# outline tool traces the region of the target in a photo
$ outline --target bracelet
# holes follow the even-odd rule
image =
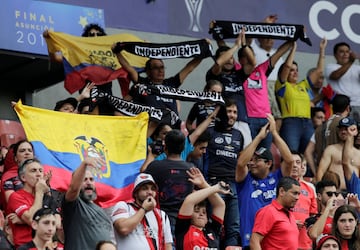
[[[149,211],[147,210],[143,207],[140,208],[142,209],[146,212],[145,213]]]

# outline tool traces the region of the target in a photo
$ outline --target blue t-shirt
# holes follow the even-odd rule
[[[184,150],[182,151],[180,156],[182,160],[186,161],[187,157],[194,149],[194,148],[190,141],[188,137],[186,137],[185,142]],[[163,153],[159,155],[154,159],[157,160],[163,160],[167,158],[167,157],[165,153]],[[147,139],[147,144],[149,145],[153,143],[153,140],[150,138]]]
[[[276,172],[272,173],[272,172],[264,179],[259,179],[255,178],[249,173],[242,182],[236,184],[238,196],[239,209],[240,221],[240,234],[242,241],[243,246],[249,246],[251,242],[249,242],[254,224],[254,221],[256,213],[259,209],[271,203],[271,202],[276,196],[276,187],[279,181],[282,177],[282,173],[280,168]]]
[[[353,172],[351,177],[350,181],[346,181],[347,190],[351,193],[357,194],[359,198],[360,196],[360,178],[356,176],[355,172]]]

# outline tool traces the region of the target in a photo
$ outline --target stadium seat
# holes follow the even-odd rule
[[[17,135],[11,134],[1,134],[0,137],[0,145],[3,146],[9,147],[10,145],[15,143],[21,140],[25,139],[25,137]]]
[[[26,136],[23,128],[20,122],[16,121],[8,120],[0,120],[0,135],[3,134],[10,134],[17,135],[23,138],[26,138]]]
[[[15,143],[20,140],[25,139],[26,137],[24,130],[20,122],[9,120],[0,120],[0,145],[3,146],[9,147],[11,144]]]

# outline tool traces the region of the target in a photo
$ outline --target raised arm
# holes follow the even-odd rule
[[[119,47],[120,45],[120,43],[115,43],[114,45],[113,43],[112,50],[114,54],[116,54],[117,57],[120,64],[123,68],[129,74],[130,78],[133,82],[134,83],[138,83],[138,72],[131,66],[127,60],[122,54]]]
[[[342,65],[336,70],[331,73],[330,72],[329,78],[336,81],[344,75],[352,65],[355,61],[356,57],[356,54],[355,53],[351,51],[350,54],[350,58],[348,62]]]
[[[327,43],[327,42],[326,38],[323,38],[320,43],[320,48],[318,60],[316,69],[310,73],[309,77],[312,83],[316,82],[320,76],[321,77],[323,74],[324,68],[325,54],[325,50]]]
[[[333,216],[334,212],[336,209],[335,203],[336,197],[333,196],[328,200],[325,208],[322,214],[321,215],[316,221],[308,230],[308,234],[311,239],[314,240],[323,233],[326,222],[329,215]]]
[[[242,182],[246,177],[248,173],[248,169],[247,165],[253,156],[256,149],[260,143],[267,135],[269,131],[269,124],[264,125],[259,132],[249,145],[242,151],[241,152],[238,158],[237,163],[235,175],[235,178],[236,182]]]
[[[179,72],[179,76],[180,82],[182,84],[187,76],[200,64],[203,59],[202,57],[196,57],[186,64],[186,66]],[[208,39],[206,39],[207,42],[210,47],[210,40]]]
[[[242,41],[242,35],[240,32],[238,36],[236,39],[233,47],[226,51],[221,54],[217,59],[215,63],[212,67],[211,70],[214,75],[218,75],[221,73],[222,69],[222,68],[228,60],[232,58],[235,52],[241,47]]]
[[[245,74],[249,75],[252,73],[256,66],[256,60],[255,55],[253,51],[247,44],[245,33],[245,29],[244,26],[240,34],[241,36],[241,42],[244,55],[247,59],[247,63],[243,65],[244,70]]]
[[[85,176],[87,168],[87,167],[91,167],[96,168],[103,165],[104,163],[102,159],[98,158],[87,157],[82,161],[80,165],[73,173],[71,181],[69,188],[66,192],[65,196],[65,200],[68,202],[74,201],[79,195]]]
[[[274,118],[271,114],[267,114],[267,118],[270,124],[269,129],[272,135],[274,144],[276,145],[283,159],[284,163],[286,163],[281,166],[282,175],[285,176],[289,176],[292,168],[293,162],[293,157],[291,152],[285,141],[281,138],[276,128],[276,122]]]
[[[190,194],[186,197],[179,211],[179,214],[185,216],[191,216],[194,210],[194,206],[207,198],[208,198],[212,207],[212,214],[218,218],[223,219],[225,211],[225,204],[223,200],[218,193],[226,194],[231,193],[227,186],[224,182],[220,182],[212,186],[209,185],[205,180],[199,169],[195,168],[191,168],[190,171],[186,171],[190,177],[189,180],[190,181],[201,189]]]
[[[220,106],[217,106],[213,112],[200,124],[196,128],[189,136],[189,139],[191,143],[191,144],[195,145],[194,144],[200,135],[207,129],[211,122],[215,120],[217,114],[220,108]]]
[[[348,126],[347,131],[348,135],[343,148],[342,160],[342,164],[344,173],[345,179],[349,181],[351,178],[353,170],[353,167],[351,159],[352,157],[352,150],[354,143],[354,138],[357,134],[357,132],[356,125],[353,125],[349,127]]]
[[[295,41],[293,44],[293,46],[289,54],[281,71],[280,73],[279,71],[279,78],[278,80],[282,83],[286,82],[288,78],[290,71],[291,68],[293,64],[296,51],[297,45]]]
[[[288,41],[286,42],[284,42],[276,51],[270,58],[271,62],[271,66],[274,67],[275,65],[282,56],[293,46],[294,42]]]
[[[196,57],[191,60],[191,61],[187,63],[183,69],[179,72],[179,77],[181,85],[182,84],[187,76],[200,64],[203,59],[204,58]]]

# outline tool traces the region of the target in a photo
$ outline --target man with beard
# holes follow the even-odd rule
[[[110,220],[106,213],[98,206],[93,202],[96,198],[96,193],[94,177],[90,169],[93,168],[104,165],[103,159],[87,157],[82,161],[80,165],[73,173],[70,186],[65,195],[62,208],[63,216],[63,225],[65,236],[65,249],[69,250],[86,249],[95,249],[97,243],[101,240],[111,240],[113,231],[112,225]]]
[[[250,241],[250,249],[258,250],[259,249],[291,249],[295,250],[298,249],[298,239],[299,231],[294,217],[290,209],[294,208],[299,198],[300,192],[300,185],[298,181],[290,177],[283,177],[279,182],[276,189],[276,199],[272,201],[272,203],[262,208],[257,212],[253,229],[253,232]]]
[[[343,152],[345,143],[350,135],[348,133],[349,128],[353,129],[353,136],[358,133],[357,129],[356,122],[353,118],[349,117],[345,117],[340,120],[338,126],[338,133],[339,141],[338,143],[327,146],[321,158],[317,172],[317,180],[320,181],[328,170],[332,171],[336,173],[340,176],[340,190],[347,190],[343,168],[343,163],[347,164],[355,173],[359,173],[357,167],[359,163],[357,159],[359,159],[359,151],[353,147],[353,145],[347,147],[345,151],[347,156],[349,156],[348,152],[352,155],[345,160],[343,158]],[[352,161],[352,163],[349,162]]]
[[[128,203],[123,201],[119,202],[115,205],[111,216],[116,232],[117,249],[135,249],[139,250],[144,249],[153,249],[168,250],[172,249],[172,238],[169,218],[165,213],[165,212],[157,208],[156,196],[158,188],[154,180],[151,175],[142,173],[137,176],[134,185],[133,194],[134,202]]]
[[[209,184],[212,185],[222,181],[229,185],[232,192],[227,194],[222,194],[220,195],[225,202],[226,206],[224,221],[225,236],[221,243],[221,246],[240,246],[239,223],[239,216],[237,192],[235,178],[235,172],[239,153],[243,150],[244,140],[242,133],[239,130],[232,128],[236,121],[238,112],[235,100],[227,99],[225,101],[225,108],[223,105],[220,109],[215,120],[215,126],[208,129],[211,136],[208,146],[208,169],[207,174]]]

